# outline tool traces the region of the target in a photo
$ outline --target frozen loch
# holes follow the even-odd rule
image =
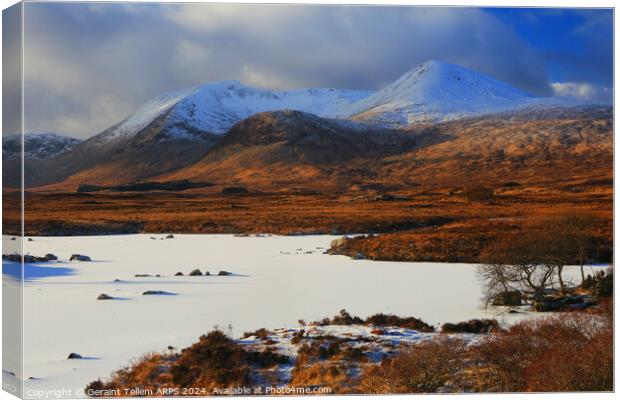
[[[77,237],[36,237],[24,243],[26,253],[38,256],[53,252],[59,260],[26,265],[23,296],[24,328],[24,377],[26,391],[71,389],[71,396],[83,396],[84,385],[98,378],[106,378],[114,371],[147,352],[164,351],[169,345],[179,349],[194,343],[199,336],[217,327],[235,338],[262,327],[273,329],[297,327],[300,319],[310,322],[335,315],[344,308],[354,315],[365,317],[379,312],[418,317],[430,324],[494,317],[505,324],[534,315],[529,313],[508,314],[498,310],[484,310],[481,306],[481,286],[477,279],[475,265],[462,264],[388,262],[358,260],[322,254],[336,236],[285,236],[179,235],[166,239],[166,235],[132,235]],[[13,290],[20,270],[18,263],[3,262],[4,290]],[[73,254],[89,255],[91,262],[68,261]],[[3,374],[22,374],[5,364]],[[188,276],[196,268],[210,276]],[[568,275],[577,277],[577,268],[568,268]],[[70,353],[78,353],[83,358],[67,359]],[[218,271],[229,271],[230,275],[218,276]],[[97,300],[102,293],[112,299]]]

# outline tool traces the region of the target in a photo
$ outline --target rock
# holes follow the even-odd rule
[[[44,257],[40,257],[27,254],[23,257],[23,261],[26,263],[46,262],[49,260]],[[11,254],[3,254],[1,259],[14,262],[22,262],[22,257],[18,254],[15,253]]]
[[[118,279],[114,279],[114,282],[121,282],[121,280],[117,278]]]
[[[3,254],[2,257],[3,261],[4,260],[15,262],[21,262],[21,256],[17,254]]]
[[[37,262],[37,257],[29,255],[25,255],[24,258],[24,262],[26,263],[30,263]]]
[[[169,295],[174,294],[169,292],[157,290],[149,290],[144,292],[143,291],[142,295]]]
[[[24,258],[24,262],[27,263],[44,262],[49,261],[44,258],[45,257],[40,257],[29,255],[25,255]]]
[[[113,297],[108,295],[104,293],[101,293],[97,298],[97,300],[112,300],[113,298]]]
[[[218,272],[218,276],[225,276],[232,275],[232,273],[224,270],[222,270]]]
[[[201,276],[204,274],[198,269],[194,269],[196,270],[191,271],[189,275],[190,276]]]
[[[173,239],[174,237],[174,235],[172,234],[170,234],[166,236],[165,239]]]
[[[180,272],[180,271],[176,273],[175,276],[184,276],[183,272]]]
[[[497,294],[493,299],[491,304],[494,306],[518,306],[522,305],[522,294],[518,291],[505,291]]]
[[[211,275],[209,271],[206,271],[205,274],[205,276],[210,276]]]
[[[31,242],[34,240],[32,238],[28,238],[27,241]]]
[[[77,254],[72,254],[70,258],[70,261],[74,261],[75,260],[84,262],[88,262],[92,261],[90,257],[85,255]]]
[[[355,260],[363,260],[365,257],[363,253],[359,252],[355,254],[353,258]]]
[[[147,274],[135,274],[134,277],[151,277],[151,275]]]
[[[16,240],[16,237],[12,237],[11,240],[14,241]]]
[[[83,358],[80,354],[76,353],[70,353],[68,357],[66,358],[71,359],[81,359]]]
[[[43,258],[49,261],[56,260],[58,260],[58,257],[56,255],[49,253],[43,257]]]
[[[518,314],[519,312],[519,311],[512,309],[507,312],[510,314]]]
[[[159,277],[158,278],[162,276],[160,274],[156,274],[155,277]]]

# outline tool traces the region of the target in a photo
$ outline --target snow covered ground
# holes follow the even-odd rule
[[[259,328],[278,329],[297,328],[299,318],[309,322],[336,315],[343,308],[362,318],[379,312],[418,317],[430,324],[494,317],[506,325],[534,315],[530,313],[508,314],[498,310],[480,309],[481,290],[474,265],[462,264],[376,262],[322,254],[336,236],[287,236],[237,237],[230,235],[177,235],[172,239],[164,239],[165,235],[119,235],[82,237],[34,237],[32,242],[25,241],[26,253],[39,256],[52,253],[59,257],[58,261],[26,266],[24,294],[24,372],[26,396],[35,397],[37,390],[72,389],[71,396],[80,396],[87,383],[98,378],[107,378],[111,372],[125,366],[131,359],[151,351],[163,351],[170,345],[180,349],[197,341],[198,337],[217,326],[237,337]],[[19,264],[4,262],[4,291],[17,283],[9,277],[16,274]],[[195,268],[215,273],[222,269],[234,273],[230,276],[186,276]],[[92,257],[92,262],[67,261],[74,252]],[[161,290],[175,295],[144,296],[146,290]],[[3,366],[5,378],[11,372],[19,375],[20,371],[8,364]],[[115,300],[96,300],[102,292],[112,296]],[[66,359],[71,352],[82,354],[83,359]],[[568,268],[568,276],[578,277],[577,268]],[[153,277],[135,277],[136,274],[148,274]],[[174,276],[180,270],[185,276]]]

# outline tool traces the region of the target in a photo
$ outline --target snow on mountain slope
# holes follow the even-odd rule
[[[536,97],[497,80],[465,68],[439,61],[428,61],[406,73],[397,80],[381,90],[351,105],[339,116],[391,126],[401,126],[419,122],[432,122],[450,120],[470,116],[487,114],[519,108],[544,106],[570,106],[584,103],[568,99],[548,98]]]
[[[124,120],[100,134],[95,141],[100,144],[132,137],[162,116],[162,130],[168,138],[202,140],[201,133],[224,134],[236,123],[256,113],[289,109],[309,113],[325,118],[349,119],[392,127],[400,127],[419,122],[435,122],[529,107],[561,107],[581,105],[585,102],[561,98],[544,98],[531,95],[504,83],[463,67],[438,61],[429,61],[408,72],[391,84],[377,92],[339,89],[305,89],[278,91],[249,87],[237,81],[226,81],[206,84],[189,89],[163,95],[149,101]]]
[[[165,124],[167,133],[173,137],[191,139],[197,136],[193,133],[197,131],[219,134],[226,133],[228,129],[238,122],[258,112],[291,109],[308,112],[321,116],[329,117],[342,113],[347,106],[371,94],[371,92],[334,89],[305,89],[282,91],[273,91],[246,86],[236,81],[224,81],[199,86],[192,89],[176,92],[160,96],[144,104],[133,114],[117,125],[103,133],[100,138],[108,140],[133,136],[160,116],[168,113]]]
[[[82,140],[53,133],[26,133],[24,136],[24,159],[46,159],[70,150]],[[21,134],[14,134],[8,135],[2,138],[2,146],[3,160],[18,159],[21,155]]]
[[[117,139],[125,137],[131,137],[150,124],[155,119],[169,110],[183,98],[192,93],[193,89],[188,89],[162,95],[150,100],[141,106],[132,114],[118,124],[108,129],[99,135],[99,139],[108,140]]]
[[[198,88],[174,107],[169,119],[171,126],[180,127],[179,131],[183,132],[185,124],[203,131],[221,134],[227,132],[229,128],[238,122],[258,112],[273,111],[288,109],[307,112],[324,117],[330,117],[338,114],[347,106],[360,99],[368,96],[370,92],[355,91],[334,89],[305,89],[285,91],[273,91],[246,86],[236,81],[226,81],[218,83],[204,85]]]

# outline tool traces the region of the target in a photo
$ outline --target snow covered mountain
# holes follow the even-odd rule
[[[508,84],[459,66],[439,61],[428,61],[407,72],[393,83],[373,94],[351,105],[339,116],[386,126],[404,126],[420,122],[437,122],[531,107],[550,107],[579,105],[584,103],[567,99],[537,97],[515,88]]]
[[[104,141],[131,137],[139,132],[160,116],[166,115],[165,122],[166,132],[170,137],[187,139],[196,138],[196,132],[206,132],[214,134],[224,134],[236,123],[258,112],[292,109],[311,113],[324,117],[331,117],[341,114],[351,104],[370,95],[373,92],[335,89],[305,89],[282,91],[273,91],[246,86],[237,81],[225,81],[202,85],[191,89],[171,93],[155,98],[141,106],[135,113],[100,135],[100,140]]]
[[[171,139],[200,140],[202,134],[224,134],[235,124],[257,113],[290,109],[313,114],[325,118],[351,119],[381,125],[392,128],[405,126],[419,122],[436,122],[530,107],[556,107],[581,105],[585,103],[566,99],[537,97],[474,71],[458,66],[439,61],[428,61],[406,73],[393,83],[376,92],[328,88],[324,89],[305,89],[274,91],[247,86],[237,81],[226,81],[201,85],[190,89],[164,94],[149,101],[124,120],[98,135],[97,142],[101,144],[121,141],[132,137],[158,119],[165,136]]]
[[[83,141],[79,139],[74,138],[53,133],[26,133],[24,136],[24,155],[25,159],[47,159],[70,150]],[[2,137],[2,154],[3,160],[11,160],[21,158],[21,134],[13,134]]]
[[[407,127],[418,122],[429,123],[456,120],[465,117],[528,110],[528,115],[541,115],[557,109],[575,113],[575,107],[587,104],[582,101],[533,96],[507,84],[459,66],[437,61],[430,61],[416,67],[388,86],[376,92],[339,89],[303,89],[276,91],[250,87],[236,81],[211,83],[159,96],[147,102],[125,119],[83,142],[65,144],[55,136],[37,138],[45,150],[27,150],[32,162],[26,163],[26,186],[64,185],[63,188],[73,188],[83,184],[114,185],[172,176],[199,164],[214,169],[213,158],[207,158],[213,148],[225,139],[234,126],[260,113],[276,116],[279,122],[266,132],[261,124],[270,119],[264,115],[244,127],[246,145],[251,144],[253,135],[267,134],[272,139],[281,134],[303,133],[303,146],[284,149],[303,158],[321,159],[320,154],[348,154],[353,147],[359,154],[372,153],[383,149],[361,149],[356,145],[388,146],[388,142],[352,135],[353,131],[368,136],[383,134],[391,138],[389,130]],[[331,141],[320,135],[320,141],[311,138],[308,131],[331,132],[336,136],[345,132],[351,133],[346,139]],[[20,166],[17,160],[10,160],[5,166],[5,183],[11,176],[19,177]],[[3,156],[11,158],[9,141],[3,144]],[[351,137],[359,141],[355,146],[345,146]],[[242,164],[247,166],[252,158],[247,156]],[[280,113],[286,110],[296,111],[292,114]],[[244,143],[238,141],[234,144],[243,147]],[[197,179],[199,173],[191,175]],[[209,163],[199,163],[208,159]]]

